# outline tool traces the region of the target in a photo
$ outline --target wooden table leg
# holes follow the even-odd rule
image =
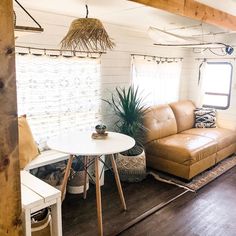
[[[70,173],[70,171],[73,159],[73,155],[70,155],[70,158],[68,159],[66,168],[62,184],[61,189],[61,198],[63,202],[63,200],[66,189],[67,184]]]
[[[84,187],[83,194],[83,198],[86,199],[87,193],[87,185],[88,177],[87,170],[88,158],[86,155],[84,158]]]
[[[95,157],[95,170],[96,186],[96,193],[97,209],[98,226],[98,232],[99,236],[103,236],[103,230],[102,215],[102,211],[101,196],[100,181],[99,164],[99,157]]]
[[[122,187],[121,185],[119,176],[116,163],[113,155],[109,156],[111,157],[111,161],[112,165],[115,178],[118,190],[122,205],[123,205],[124,210],[128,210],[127,209],[123,193]]]

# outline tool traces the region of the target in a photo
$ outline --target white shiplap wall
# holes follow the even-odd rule
[[[101,59],[102,89],[102,97],[105,98],[109,97],[111,92],[117,86],[123,87],[129,85],[131,81],[131,58],[130,54],[135,54],[133,53],[169,57],[184,57],[180,90],[180,99],[184,99],[187,98],[188,92],[188,80],[191,66],[189,62],[191,50],[187,49],[164,48],[160,48],[153,46],[153,42],[148,37],[147,33],[116,25],[106,23],[104,24],[110,35],[114,40],[116,44],[116,46],[113,51],[110,51],[103,55]],[[34,35],[30,35],[18,38],[16,42],[16,45],[28,46],[44,48],[59,48],[60,41],[66,33],[70,23],[74,19],[70,17],[36,11],[30,11],[45,29],[44,33]],[[104,123],[112,125],[112,117],[110,111],[103,105],[102,111]],[[23,21],[22,24],[26,22]]]
[[[177,50],[172,48],[171,50],[166,48],[158,48],[152,45],[154,43],[148,38],[146,33],[139,32],[113,26],[109,28],[112,36],[116,41],[116,47],[113,52],[108,52],[107,54],[102,56],[102,85],[105,97],[109,96],[111,91],[117,86],[126,86],[130,84],[131,80],[131,57],[130,55],[134,53],[160,56],[179,57],[184,57],[183,63],[182,78],[184,78],[186,74],[185,71],[188,70],[188,65],[187,60],[189,52],[188,50],[179,49]],[[184,100],[187,96],[187,79],[182,79],[180,88],[180,98]],[[107,109],[102,111],[105,114],[109,114]],[[106,119],[107,122],[113,116],[109,116],[109,119]]]

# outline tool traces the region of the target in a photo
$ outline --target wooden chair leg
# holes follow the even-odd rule
[[[121,202],[123,206],[123,209],[126,210],[127,210],[125,199],[123,193],[122,187],[121,185],[119,176],[116,163],[113,155],[110,156],[112,165],[115,178],[119,194]]]
[[[100,181],[99,164],[99,158],[97,157],[95,157],[95,170],[96,186],[96,193],[97,209],[98,226],[98,234],[99,236],[103,236],[103,230],[102,215],[102,211],[101,196]]]
[[[83,194],[83,198],[86,199],[87,193],[87,185],[88,177],[87,170],[88,158],[86,155],[84,158],[84,187]]]
[[[70,155],[70,158],[68,160],[64,176],[61,188],[61,198],[63,202],[63,198],[65,193],[68,180],[70,173],[70,171],[73,159],[73,155]]]

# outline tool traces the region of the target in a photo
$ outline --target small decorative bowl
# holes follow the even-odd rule
[[[98,124],[100,125],[96,125],[95,128],[95,129],[98,134],[104,134],[106,130],[106,126],[102,124]]]

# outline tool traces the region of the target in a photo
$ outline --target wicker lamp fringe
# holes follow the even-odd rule
[[[115,45],[115,43],[111,40],[104,27],[101,21],[97,19],[93,18],[81,18],[73,21],[67,34],[63,39],[61,42],[61,47],[64,49],[87,51],[92,52],[105,51],[108,49],[112,49]]]

